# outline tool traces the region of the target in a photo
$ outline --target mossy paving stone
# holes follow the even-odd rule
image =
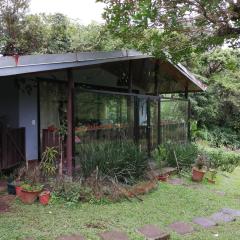
[[[61,236],[56,238],[56,240],[86,240],[83,236],[79,235],[70,235],[68,236]]]
[[[185,183],[185,181],[183,179],[179,178],[172,178],[174,179],[169,179],[167,182],[173,185],[184,185]]]
[[[222,213],[231,215],[233,217],[240,217],[240,210],[233,209],[227,208],[223,208],[221,211]]]
[[[146,237],[146,239],[151,240],[166,240],[170,239],[170,234],[165,232],[157,227],[157,226],[149,224],[150,225],[146,225],[136,230],[139,232],[139,233]]]
[[[181,235],[189,234],[194,232],[195,231],[192,225],[188,223],[182,222],[175,222],[171,224],[168,227],[177,233]]]
[[[224,223],[232,222],[236,220],[236,218],[228,214],[226,214],[222,212],[218,212],[213,214],[210,216],[210,219],[214,221],[219,224]]]
[[[197,224],[198,225],[199,225],[204,228],[208,228],[212,227],[217,226],[217,223],[211,219],[206,217],[198,217],[193,219],[193,223]]]
[[[128,235],[127,237],[126,233],[118,231],[110,231],[108,232],[100,233],[99,235],[102,240],[129,240]]]

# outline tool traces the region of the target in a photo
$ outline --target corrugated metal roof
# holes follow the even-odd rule
[[[78,68],[84,66],[88,66],[95,65],[112,62],[118,62],[139,59],[152,59],[153,57],[134,50],[121,50],[123,51],[100,52],[81,52],[61,54],[30,55],[20,56],[16,56],[0,57],[0,77],[9,76],[32,73],[44,72],[64,69],[71,68]],[[192,83],[197,86],[200,92],[206,90],[206,86],[200,81],[181,64],[176,65],[169,61],[167,62],[176,68],[175,69]]]
[[[124,61],[129,60],[146,58],[150,58],[150,56],[141,53],[133,50],[122,50],[124,51],[100,52],[81,52],[75,53],[57,54],[35,55],[28,55],[16,57],[12,56],[4,57],[0,57],[0,76],[8,76],[21,74],[54,70],[79,67],[82,66],[95,65],[109,62]]]

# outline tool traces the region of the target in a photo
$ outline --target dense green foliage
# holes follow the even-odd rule
[[[135,0],[131,1],[125,0],[121,1],[109,0],[97,0],[106,4],[104,16],[108,26],[114,34],[121,37],[126,42],[131,42],[138,50],[149,52],[156,56],[160,56],[171,57],[178,61],[188,56],[192,52],[201,52],[206,50],[213,46],[222,45],[226,39],[234,45],[237,45],[240,32],[240,27],[239,22],[240,16],[239,11],[240,5],[238,1],[230,1],[218,0],[214,1],[198,0],[165,0],[161,1],[157,0]]]
[[[240,165],[240,153],[238,152],[230,151],[226,151],[226,149],[220,148],[213,148],[205,146],[198,146],[199,152],[200,153],[204,155],[208,158],[208,160],[210,167],[218,169],[224,171],[231,172],[237,167]]]
[[[203,156],[206,160],[205,164],[210,168],[212,168],[224,171],[232,172],[236,167],[240,166],[240,153],[238,152],[227,150],[224,148],[213,148],[206,145],[194,144],[178,145],[180,144],[166,143],[168,144],[163,144],[157,147],[153,152],[153,157],[160,168],[164,166],[178,167],[181,169],[186,168],[190,168],[192,164],[196,161],[198,155]]]
[[[200,56],[193,56],[195,61],[189,61],[188,65],[192,68],[192,70],[196,73],[205,81],[208,86],[207,92],[196,94],[191,97],[193,110],[193,118],[196,122],[192,124],[194,138],[196,139],[200,138],[209,141],[211,145],[215,147],[224,146],[232,148],[239,148],[240,144],[240,77],[240,73],[239,69],[240,65],[240,53],[238,50],[220,49],[216,49],[216,50],[205,53]]]
[[[72,181],[63,179],[60,180],[52,181],[51,186],[53,194],[53,200],[51,201],[60,200],[64,200],[67,202],[73,203],[77,203],[80,201],[88,201],[92,199],[93,197],[91,190],[83,186],[81,182]]]
[[[81,164],[81,168],[85,177],[90,176],[95,170],[102,174],[115,178],[119,181],[123,182],[130,183],[138,179],[142,178],[146,170],[147,164],[147,157],[145,152],[141,152],[137,146],[133,142],[123,141],[113,141],[111,142],[81,144],[77,150],[80,152]]]
[[[29,6],[29,0],[0,0],[0,18],[1,22],[0,29],[0,54],[5,55],[13,55],[18,54],[18,55],[42,53],[62,53],[78,51],[87,51],[108,50],[121,49],[123,45],[122,41],[118,38],[113,36],[105,26],[100,25],[93,23],[87,26],[84,26],[60,13],[52,14],[26,14]]]
[[[198,153],[198,150],[197,145],[193,144],[185,144],[183,145],[179,144],[175,144],[170,142],[165,144],[160,145],[155,149],[153,153],[153,157],[156,161],[159,166],[167,166],[176,167],[179,165],[180,168],[187,168],[191,166],[195,161],[197,157]]]

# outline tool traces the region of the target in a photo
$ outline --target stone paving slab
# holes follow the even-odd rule
[[[100,233],[99,236],[100,236],[102,240],[129,240],[128,235],[127,237],[126,233],[118,231],[112,231],[108,232]]]
[[[86,240],[83,236],[79,235],[71,235],[67,236],[61,236],[55,239],[58,240]]]
[[[179,178],[175,178],[173,179],[169,179],[168,182],[169,183],[173,185],[184,185],[185,183],[185,181],[183,179]]]
[[[217,223],[210,219],[205,217],[198,217],[193,219],[193,223],[194,223],[201,226],[201,227],[205,228],[209,228],[217,225]]]
[[[146,237],[146,239],[151,240],[169,240],[170,238],[170,234],[165,232],[157,227],[157,226],[149,224],[150,225],[146,225],[142,227],[137,230],[138,232]]]
[[[221,211],[222,213],[232,215],[230,216],[236,217],[240,217],[240,210],[238,210],[227,208],[223,208]]]
[[[188,223],[182,222],[176,222],[169,225],[170,230],[171,229],[179,234],[183,235],[188,234],[194,232],[194,229],[192,225]]]
[[[236,220],[236,218],[228,214],[226,214],[222,212],[218,212],[210,216],[210,219],[216,222],[217,223],[224,223],[231,222]]]

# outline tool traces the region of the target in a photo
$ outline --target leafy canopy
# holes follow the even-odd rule
[[[156,56],[171,56],[178,60],[185,58],[192,52],[199,52],[224,43],[224,41],[229,41],[232,45],[237,46],[240,32],[240,2],[232,0],[176,0],[123,0],[119,1],[113,0],[98,0],[98,2],[104,2],[106,5],[104,16],[108,25],[112,32],[119,36],[127,42],[131,42],[135,48],[144,51],[152,52]]]

